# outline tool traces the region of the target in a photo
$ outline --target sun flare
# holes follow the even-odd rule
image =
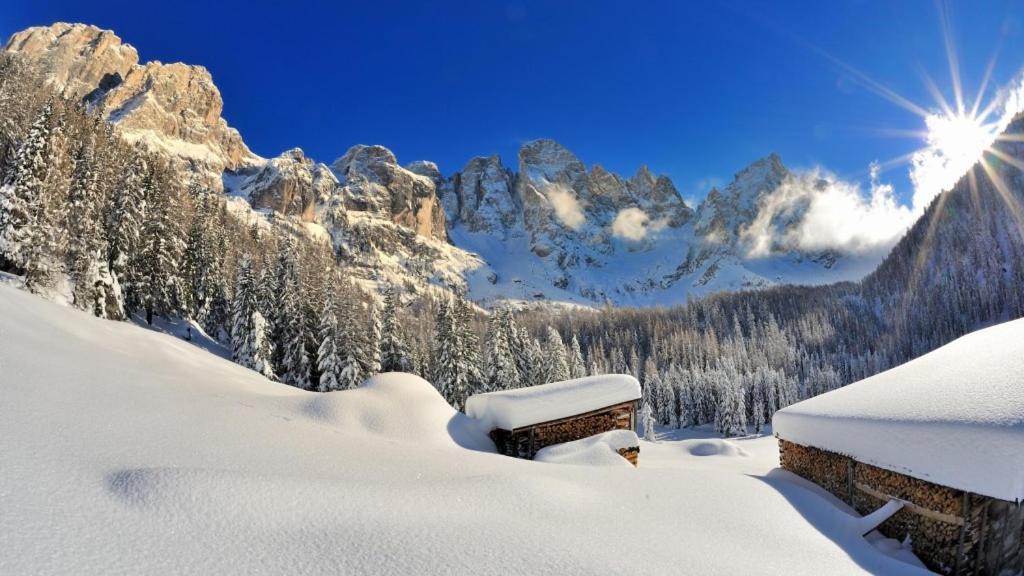
[[[984,124],[983,120],[966,114],[932,114],[925,119],[927,130],[926,140],[929,147],[939,154],[949,163],[956,166],[958,172],[963,173],[980,158],[983,152],[992,144],[996,136],[994,124]]]

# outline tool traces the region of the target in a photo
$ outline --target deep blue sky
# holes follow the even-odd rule
[[[0,34],[55,21],[79,21],[114,30],[146,60],[179,61],[207,66],[225,98],[225,116],[255,152],[268,157],[297,145],[319,160],[330,162],[354,143],[381,143],[395,151],[401,161],[434,159],[446,174],[460,168],[471,156],[498,153],[513,167],[519,144],[538,137],[555,138],[577,153],[586,164],[598,163],[628,176],[642,163],[673,178],[685,197],[702,197],[710,180],[726,181],[749,162],[775,150],[791,168],[820,165],[848,177],[865,179],[868,162],[900,156],[921,145],[918,140],[880,136],[870,128],[920,129],[921,119],[870,92],[813,48],[824,50],[915,101],[930,103],[918,70],[927,70],[944,90],[950,85],[936,3],[924,1],[734,2],[495,1],[455,2],[261,2],[60,0],[7,0],[0,16]],[[1021,2],[954,2],[950,9],[967,94],[973,96],[991,53],[1002,44],[994,83],[1005,84],[1024,63]],[[885,173],[903,199],[911,193],[904,166]]]

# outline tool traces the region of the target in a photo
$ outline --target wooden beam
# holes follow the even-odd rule
[[[919,515],[935,520],[959,526],[964,526],[966,521],[962,517],[944,513],[925,508],[901,498],[881,492],[865,484],[859,482],[855,484],[857,489],[877,499],[884,501],[893,500],[897,500],[904,503],[904,509]]]

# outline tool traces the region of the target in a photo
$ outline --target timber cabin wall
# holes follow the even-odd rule
[[[538,451],[545,447],[581,439],[605,432],[619,429],[634,430],[636,425],[636,409],[637,401],[629,401],[582,414],[522,427],[513,430],[495,429],[490,434],[499,452],[505,455],[528,459],[532,459]],[[636,454],[629,454],[626,458],[636,465]]]
[[[1005,576],[1021,574],[1024,569],[1024,508],[1018,504],[957,490],[863,463],[839,454],[790,442],[780,439],[780,466],[817,484],[850,505],[860,514],[865,515],[885,504],[889,497],[895,497],[910,503],[878,527],[879,531],[887,537],[903,540],[909,533],[914,553],[932,570],[947,575]]]

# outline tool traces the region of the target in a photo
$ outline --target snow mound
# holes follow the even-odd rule
[[[692,456],[715,456],[738,457],[745,457],[749,455],[740,447],[734,443],[726,440],[712,439],[698,440],[686,441],[682,443],[685,450]]]
[[[366,433],[381,436],[391,440],[443,447],[455,445],[470,449],[491,452],[496,451],[493,443],[475,421],[455,410],[446,402],[433,385],[418,376],[404,373],[387,373],[373,376],[357,389],[317,394],[303,403],[301,409],[308,416],[351,433]]]
[[[630,463],[617,452],[621,449],[639,447],[639,438],[633,430],[615,430],[570,442],[549,446],[542,449],[536,453],[534,460],[548,463],[602,466],[633,467]]]
[[[843,388],[798,403],[777,412],[772,420],[775,433],[784,440],[845,454],[860,461],[940,484],[1010,501],[1024,499],[1024,320],[1017,320],[977,331],[905,364]]]
[[[639,382],[630,375],[600,375],[523,388],[475,395],[467,399],[466,414],[480,421],[482,426],[488,431],[497,428],[508,430],[581,414],[620,403],[639,399],[641,395]]]

